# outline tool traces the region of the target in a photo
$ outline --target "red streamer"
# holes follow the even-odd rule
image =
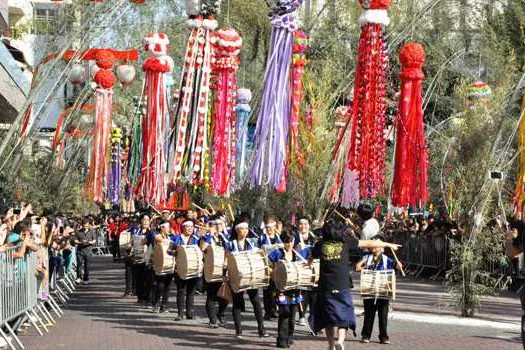
[[[408,43],[400,50],[400,61],[403,69],[400,76],[402,82],[397,121],[397,131],[395,161],[394,174],[392,188],[392,204],[401,208],[410,205],[414,207],[421,206],[428,201],[427,177],[428,163],[428,152],[425,137],[422,103],[422,82],[424,78],[422,67],[425,60],[425,53],[423,47],[416,43]]]

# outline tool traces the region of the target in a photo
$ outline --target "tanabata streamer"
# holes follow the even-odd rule
[[[390,0],[359,0],[360,5],[365,9],[359,20],[361,27],[361,34],[358,49],[358,60],[354,84],[354,99],[352,109],[352,121],[351,141],[347,167],[349,171],[356,172],[359,180],[360,198],[374,198],[384,191],[386,146],[384,135],[386,116],[386,68],[388,56],[386,51],[385,28],[389,23],[389,19],[387,11],[390,5]],[[356,175],[351,175],[348,179],[355,179]],[[347,188],[356,188],[355,183]],[[349,196],[355,197],[356,193]]]
[[[265,74],[261,105],[255,133],[255,155],[250,171],[250,182],[252,187],[257,187],[268,184],[270,188],[282,190],[283,184],[285,179],[291,107],[291,78],[294,33],[297,29],[295,12],[303,0],[278,0],[274,2],[266,1],[271,9],[270,18],[272,28],[268,61]]]
[[[121,157],[122,129],[118,128],[114,128],[111,133],[111,147],[110,168],[108,185],[107,194],[107,199],[112,205],[116,205],[120,204],[121,190],[121,180],[122,176]]]
[[[237,105],[235,106],[236,120],[236,165],[235,184],[238,189],[244,181],[246,176],[248,167],[247,153],[248,131],[248,124],[251,111],[250,103],[253,95],[249,89],[241,88],[237,90]]]
[[[422,46],[416,43],[407,43],[400,51],[399,57],[402,68],[400,75],[401,81],[401,92],[399,102],[398,114],[396,122],[396,141],[394,171],[391,196],[393,206],[405,207],[409,205],[414,208],[421,207],[428,201],[428,174],[428,153],[425,136],[422,103],[422,82],[424,78],[422,67],[425,60],[425,52]]]
[[[184,180],[191,184],[200,185],[204,183],[208,147],[208,108],[211,71],[213,31],[217,28],[217,21],[212,18],[219,12],[220,1],[214,0],[208,0],[201,3],[197,1],[186,1],[186,11],[189,17],[187,24],[190,32],[187,44],[180,91],[180,95],[176,109],[176,120],[172,143],[174,147],[173,152],[173,167],[172,182]]]
[[[235,145],[236,141],[235,132],[234,104],[237,84],[235,74],[239,64],[239,55],[242,45],[242,40],[239,34],[233,29],[218,30],[216,34],[217,41],[216,46],[214,68],[216,82],[215,85],[215,101],[213,111],[213,131],[212,148],[213,152],[212,165],[212,176],[211,181],[213,192],[217,195],[221,196],[230,194],[235,176]]]
[[[114,56],[109,52],[101,50],[97,55],[96,65],[97,69],[94,75],[94,81],[97,86],[95,89],[95,118],[96,118],[92,144],[92,151],[86,191],[92,200],[98,203],[102,203],[104,199],[104,182],[107,178],[109,141],[112,115],[112,105],[113,87],[116,81],[116,78],[111,69],[114,61]]]
[[[525,201],[525,97],[523,98],[518,135],[518,157],[517,161],[518,165],[517,172],[517,178],[514,199],[514,205],[515,213],[521,218],[523,214],[523,209]]]
[[[142,119],[142,163],[137,188],[137,193],[139,197],[151,204],[156,205],[166,200],[166,189],[164,176],[166,172],[166,165],[165,138],[167,126],[166,116],[168,112],[168,99],[164,77],[165,74],[173,71],[173,60],[166,54],[169,41],[165,33],[152,33],[144,41],[144,50],[153,54],[144,62],[143,69],[145,73],[144,92],[146,100],[146,112]]]

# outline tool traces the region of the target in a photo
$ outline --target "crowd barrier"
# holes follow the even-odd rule
[[[24,345],[16,333],[17,329],[25,323],[30,323],[41,337],[48,332],[50,327],[56,324],[56,318],[60,318],[63,314],[62,306],[66,306],[70,295],[75,289],[74,281],[76,277],[76,263],[74,247],[72,251],[69,263],[54,271],[49,270],[49,257],[47,248],[41,246],[37,251],[26,253],[24,257],[16,258],[17,247],[12,247],[0,253],[0,335],[7,343],[11,350],[24,349]],[[56,282],[50,288],[49,280]]]
[[[103,256],[107,256],[111,255],[110,247],[108,245],[107,233],[106,229],[101,227],[95,230],[96,238],[96,243],[92,250],[93,250],[93,255]]]

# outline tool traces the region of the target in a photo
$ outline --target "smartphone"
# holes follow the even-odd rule
[[[13,214],[18,215],[20,215],[21,211],[21,208],[14,208],[13,210]]]

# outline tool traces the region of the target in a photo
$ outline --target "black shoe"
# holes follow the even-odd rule
[[[244,338],[242,335],[242,333],[236,333],[235,335],[235,339],[239,340],[243,340]]]
[[[264,315],[264,320],[269,321],[269,320],[277,318],[277,316],[276,315],[272,313],[269,313]]]
[[[260,333],[259,332],[259,337],[262,338],[267,338],[271,336],[267,333],[265,332],[264,332]]]
[[[195,317],[194,313],[190,312],[191,313],[186,313],[186,319],[191,320],[193,320]]]
[[[384,345],[391,344],[390,340],[388,339],[382,339],[381,341],[380,339],[380,344],[386,344]]]
[[[218,322],[219,326],[222,327],[226,327],[227,323],[227,322],[220,318],[219,317]]]
[[[216,329],[219,328],[219,324],[216,322],[210,322],[208,326],[208,327],[212,329]]]
[[[184,319],[184,315],[178,314],[178,316],[176,316],[175,321],[180,321]]]
[[[294,343],[294,340],[292,339],[288,339],[287,343],[290,348]]]

